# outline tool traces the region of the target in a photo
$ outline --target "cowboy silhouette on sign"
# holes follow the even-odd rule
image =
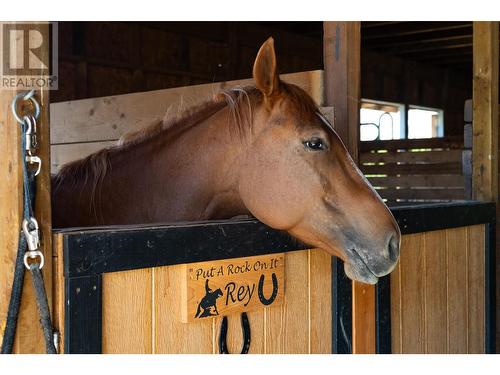
[[[219,315],[216,304],[216,300],[223,295],[223,293],[220,288],[219,288],[214,291],[211,290],[208,285],[209,280],[207,278],[205,285],[206,294],[201,300],[198,305],[197,311],[195,317],[196,318],[200,318],[212,316],[217,316]]]

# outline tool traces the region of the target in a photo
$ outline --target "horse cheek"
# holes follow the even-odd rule
[[[305,180],[301,173],[297,172],[298,164],[293,158],[287,158],[284,153],[279,153],[279,156],[272,159],[263,160],[257,155],[251,164],[252,166],[245,171],[240,188],[240,193],[245,204],[252,214],[260,220],[273,228],[286,230],[294,226],[302,220],[309,196],[300,182]]]

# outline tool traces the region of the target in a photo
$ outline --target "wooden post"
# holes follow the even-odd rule
[[[334,107],[334,126],[354,160],[358,160],[360,89],[360,69],[361,65],[360,54],[361,45],[360,22],[324,22],[324,59],[325,105]],[[374,286],[361,283],[353,282],[352,295],[352,347],[353,353],[375,353],[376,348],[375,339],[375,290]]]
[[[497,201],[498,193],[498,163],[497,159],[498,147],[498,113],[499,35],[499,29],[498,22],[473,22],[473,174],[473,199],[487,201]]]
[[[0,342],[3,338],[7,308],[10,295],[19,234],[22,217],[22,179],[20,153],[21,134],[19,125],[14,118],[10,109],[11,102],[17,91],[0,89],[0,242]],[[37,154],[42,160],[42,171],[37,177],[37,191],[35,216],[41,226],[41,250],[45,257],[45,264],[43,270],[43,274],[49,301],[51,307],[52,281],[51,215],[50,196],[50,152],[49,129],[49,97],[47,89],[37,90],[35,95],[41,106],[42,111],[39,119],[37,131],[38,149]],[[14,348],[15,353],[44,353],[45,349],[34,292],[32,286],[31,276],[28,271],[25,278],[23,293]],[[40,24],[33,27],[45,35],[48,35],[49,24]],[[37,51],[42,56],[49,56],[49,46],[47,42]],[[1,28],[6,23],[0,23]],[[41,58],[46,61],[45,57]]]
[[[359,120],[360,82],[360,50],[361,46],[360,27],[360,22],[324,22],[324,60],[325,106],[334,106],[335,116],[335,129],[344,142],[354,160],[358,162]]]
[[[499,237],[498,224],[500,213],[498,205],[498,121],[499,59],[499,22],[473,22],[473,120],[472,131],[473,135],[472,156],[472,199],[487,201],[495,201],[497,205],[497,237]],[[496,287],[496,321],[500,320],[500,288]],[[498,259],[500,259],[500,251],[497,238],[496,257],[496,286],[500,281]],[[496,341],[497,349],[500,344],[500,334],[499,327],[497,323]]]

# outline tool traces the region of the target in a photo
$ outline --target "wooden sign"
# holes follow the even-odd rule
[[[182,314],[182,321],[187,323],[209,318],[238,313],[268,306],[276,306],[282,304],[284,292],[284,253],[275,254],[187,264],[185,266],[185,273],[182,294],[183,303]]]

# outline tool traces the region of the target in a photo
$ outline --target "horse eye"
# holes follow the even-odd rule
[[[316,151],[318,151],[326,149],[326,146],[324,141],[320,138],[312,138],[304,142],[304,145],[311,150]]]

